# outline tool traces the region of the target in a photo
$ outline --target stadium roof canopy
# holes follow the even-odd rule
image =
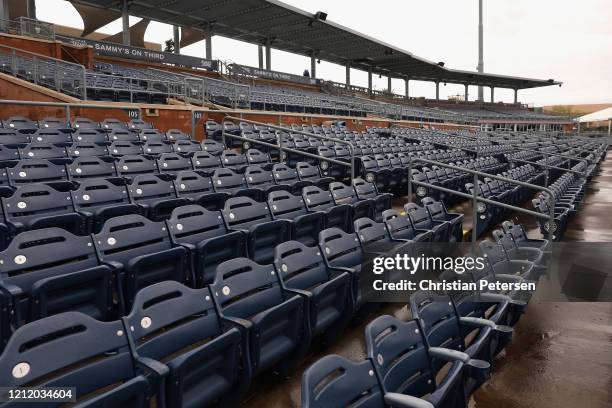
[[[587,122],[595,122],[608,121],[612,120],[612,107],[610,107],[605,109],[588,114],[580,117],[578,120],[583,123]]]
[[[312,14],[276,0],[129,0],[129,14],[173,25],[204,31],[210,27],[212,34],[260,45],[268,43],[273,48],[292,53],[309,56],[343,65],[348,63],[354,68],[366,70],[372,69],[372,73],[393,77],[436,82],[491,86],[503,88],[520,89],[562,84],[551,79],[544,80],[449,69],[442,63],[432,62],[396,47],[327,20],[324,13]],[[105,9],[121,11],[123,0],[69,0],[73,3],[83,4]]]

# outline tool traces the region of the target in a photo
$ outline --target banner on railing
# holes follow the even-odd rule
[[[247,75],[265,79],[279,80],[304,84],[313,85],[318,83],[318,79],[293,74],[267,70],[253,67],[236,64],[231,64],[227,66],[233,74],[243,75]]]
[[[56,35],[57,40],[68,43],[75,46],[92,46],[94,53],[98,55],[118,57],[152,62],[173,64],[196,68],[200,68],[212,70],[218,70],[218,61],[214,60],[204,59],[190,56],[172,53],[150,50],[143,48],[124,45],[82,38],[78,38],[60,35]]]

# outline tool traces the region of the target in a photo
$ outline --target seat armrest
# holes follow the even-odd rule
[[[162,378],[166,376],[169,372],[169,368],[164,364],[148,357],[136,356],[136,361],[138,365],[143,367],[155,373],[158,377]]]
[[[427,350],[430,356],[449,362],[460,361],[466,364],[470,360],[470,356],[466,353],[459,351],[451,349],[439,347],[431,347]]]
[[[386,404],[395,408],[434,408],[434,405],[427,401],[420,398],[398,393],[384,393],[384,399]]]

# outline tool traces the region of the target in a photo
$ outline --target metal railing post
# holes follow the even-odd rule
[[[71,110],[70,105],[65,105],[65,110],[67,124],[71,122]]]
[[[407,173],[408,183],[407,193],[408,197],[408,202],[412,202],[412,159],[411,157],[408,163]]]
[[[471,239],[472,243],[472,250],[475,254],[475,244],[477,240],[478,236],[477,230],[478,220],[478,196],[479,194],[478,175],[474,173],[473,182],[474,185],[473,192],[472,208],[473,212],[473,220],[472,235]]]

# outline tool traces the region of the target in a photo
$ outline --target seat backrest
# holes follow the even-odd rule
[[[208,239],[221,236],[228,232],[220,212],[216,211],[210,211],[198,205],[188,205],[175,208],[172,212],[171,217],[167,221],[170,233],[175,242],[196,245],[201,242]]]
[[[108,178],[117,176],[117,171],[115,167],[115,163],[111,161],[107,161],[99,157],[77,157],[67,167],[70,178],[77,180],[95,178]]]
[[[494,243],[486,239],[479,243],[479,247],[481,251],[486,257],[487,261],[489,265],[494,266],[501,263],[506,263],[507,259],[506,253],[503,245]]]
[[[236,258],[222,263],[217,267],[215,278],[211,288],[224,315],[246,319],[281,303],[286,299],[273,265],[260,265],[247,258]]]
[[[108,147],[109,153],[114,156],[139,155],[143,154],[143,149],[142,145],[134,142],[128,141],[116,141],[111,143]]]
[[[106,143],[108,140],[107,134],[99,129],[94,129],[96,128],[88,129],[80,128],[73,133],[72,137],[75,142]]]
[[[421,328],[424,332],[430,347],[443,347],[460,351],[464,351],[464,340],[460,329],[458,316],[451,298],[447,295],[440,295],[433,292],[425,291],[417,291],[410,296],[410,306],[413,318],[419,321]]]
[[[14,237],[6,249],[0,253],[1,266],[0,276],[4,282],[17,285],[26,291],[35,282],[47,278],[70,273],[98,266],[98,259],[90,237],[76,236],[61,228],[53,227],[23,232]]]
[[[269,155],[260,151],[261,150],[250,148],[246,153],[246,157],[248,164],[253,165],[262,165],[272,163]]]
[[[31,141],[39,143],[62,144],[71,143],[73,140],[71,134],[57,129],[39,129],[31,135]]]
[[[319,246],[323,252],[323,255],[331,266],[342,267],[353,267],[362,263],[362,250],[358,239],[356,235],[351,233],[347,233],[336,227],[323,230],[319,234]]]
[[[307,214],[308,212],[302,197],[294,195],[286,191],[280,190],[282,191],[274,191],[269,193],[267,201],[271,212],[275,219],[286,219],[293,220],[295,217]]]
[[[221,169],[218,169],[214,171],[212,176],[212,180],[215,190],[219,192],[234,192],[240,189],[246,188],[246,182],[243,174],[237,173],[230,169],[225,168]]]
[[[38,121],[38,125],[39,129],[58,129],[66,131],[70,131],[70,124],[63,119],[56,118],[52,117],[48,117]]]
[[[93,393],[97,390],[108,391],[109,386],[126,382],[136,377],[133,360],[123,326],[122,321],[102,322],[78,312],[66,312],[29,323],[21,327],[13,334],[0,358],[0,373],[6,386],[15,387],[24,387],[34,383],[40,386],[51,386],[59,384],[68,384],[76,389],[77,397]],[[146,383],[144,379],[135,385],[142,393],[142,402],[133,406],[143,407],[146,394]]]
[[[160,252],[171,248],[172,246],[165,222],[153,222],[140,215],[133,214],[111,218],[105,222],[100,232],[94,235],[94,242],[103,261],[112,261],[121,263],[125,265],[132,259],[138,256],[151,254],[156,252]]]
[[[418,206],[416,203],[408,203],[403,206],[407,215],[411,220],[415,228],[425,229],[429,229],[432,225],[430,216],[426,208]]]
[[[294,289],[310,290],[319,284],[328,281],[330,277],[319,248],[315,247],[309,247],[298,241],[289,241],[276,246],[274,253],[274,263],[276,270],[286,287]]]
[[[275,180],[277,184],[289,184],[294,182],[299,181],[297,170],[289,167],[287,165],[280,163],[276,163],[278,164],[273,165],[272,173]]]
[[[373,183],[368,182],[361,178],[355,178],[353,181],[353,185],[355,189],[357,196],[361,199],[374,198],[378,195],[376,187]]]
[[[421,201],[423,205],[426,209],[433,220],[440,220],[442,221],[446,219],[447,212],[443,202],[439,201],[435,201],[432,197],[424,197]]]
[[[266,203],[258,202],[249,197],[232,197],[226,201],[222,213],[227,226],[231,229],[242,230],[247,230],[251,227],[261,223],[267,222],[272,220],[270,212]]]
[[[71,213],[75,212],[70,192],[65,192],[59,191],[48,185],[41,183],[18,186],[12,196],[2,199],[4,213],[7,221],[26,223],[29,221],[34,220],[43,216],[59,215]]]
[[[341,182],[333,182],[329,185],[329,189],[336,204],[352,204],[358,202],[359,200],[355,191],[352,186],[348,186]]]
[[[45,143],[32,142],[26,146],[19,148],[20,155],[22,159],[65,159],[68,157],[65,147],[59,147],[53,144]]]
[[[128,128],[127,124],[115,118],[108,118],[104,120],[100,123],[100,124],[103,129],[106,129],[111,131],[120,130],[128,130]]]
[[[151,130],[153,129],[153,125],[151,123],[143,121],[142,119],[133,119],[128,122],[128,128],[131,129],[139,131],[147,130]]]
[[[88,118],[82,117],[78,117],[74,119],[72,127],[75,129],[101,129],[99,122],[95,122]]]
[[[368,218],[364,217],[354,221],[354,229],[362,244],[365,245],[372,243],[380,243],[391,242],[385,226],[383,223],[378,223]]]
[[[195,170],[204,172],[211,175],[214,170],[222,167],[221,164],[220,157],[212,155],[208,152],[203,151],[201,152],[196,152],[191,159],[193,168]]]
[[[137,175],[128,186],[128,192],[133,203],[138,204],[149,204],[164,200],[177,198],[173,183],[171,181],[163,179],[157,175]]]
[[[163,141],[155,140],[149,140],[142,146],[144,154],[151,155],[155,156],[167,153],[172,153],[173,149],[172,144]]]
[[[18,132],[12,129],[0,129],[0,145],[15,146],[25,145],[31,142],[30,135]]]
[[[236,169],[244,167],[248,165],[247,160],[245,156],[236,152],[232,150],[224,150],[221,154],[221,163],[223,167],[232,169]]]
[[[273,175],[271,171],[264,170],[260,166],[254,165],[250,165],[245,169],[244,176],[248,187],[256,188],[263,187],[275,184]]]
[[[165,135],[167,140],[173,141],[184,140],[190,140],[190,135],[186,134],[183,132],[177,129],[171,129],[167,131]]]
[[[139,136],[141,141],[150,142],[158,142],[165,141],[166,139],[166,135],[158,130],[156,129],[144,129],[140,131]]]
[[[23,134],[26,131],[34,132],[38,127],[36,122],[20,116],[13,116],[3,121],[4,128],[10,129],[14,129],[20,131],[24,131]]]
[[[194,171],[182,171],[176,174],[176,178],[173,182],[175,186],[175,190],[179,198],[190,198],[195,199],[203,194],[215,192],[214,190],[211,179],[200,174]]]
[[[77,210],[85,210],[130,203],[130,201],[126,186],[114,184],[107,180],[103,179],[92,179],[81,182],[78,189],[72,193],[75,206]]]
[[[332,195],[330,191],[325,191],[315,186],[307,186],[302,189],[302,196],[309,211],[324,211],[335,206]]]
[[[201,142],[201,146],[202,150],[207,152],[213,155],[218,156],[224,151],[225,147],[222,143],[216,141],[211,139],[205,139]]]
[[[174,143],[174,148],[176,152],[183,153],[188,153],[197,152],[202,150],[202,146],[198,143],[196,141],[188,140],[179,140]]]
[[[108,156],[109,154],[107,147],[105,145],[88,142],[77,142],[68,147],[67,150],[68,156],[71,158],[84,157],[91,157]]]
[[[157,165],[160,173],[175,173],[192,170],[191,160],[183,156],[176,153],[163,153],[157,160]]]
[[[127,155],[120,158],[116,163],[116,167],[117,171],[120,176],[134,176],[140,174],[150,174],[157,173],[157,166],[154,160],[151,160],[141,155]]]
[[[527,237],[524,230],[521,225],[515,224],[511,221],[504,221],[502,224],[504,231],[511,234],[515,241],[518,242],[527,241]]]
[[[410,219],[406,216],[402,216],[400,213],[393,209],[385,210],[382,214],[383,220],[392,238],[397,239],[413,239],[415,236],[415,232],[414,227]]]
[[[384,314],[368,324],[365,330],[367,357],[371,359],[378,373],[384,388],[388,392],[394,392],[419,397],[432,393],[436,388],[436,383],[427,349],[427,345],[416,320],[403,322],[394,317]]]
[[[310,366],[303,374],[301,388],[301,407],[306,408],[335,407],[373,408],[381,408],[385,407],[382,389],[374,372],[374,368],[370,360],[355,363],[337,355],[327,355]]]

